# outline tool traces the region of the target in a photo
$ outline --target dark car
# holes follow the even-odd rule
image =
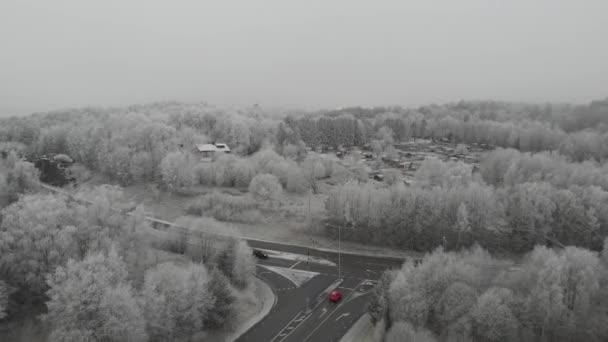
[[[261,259],[268,259],[268,254],[260,250],[253,250],[253,255],[258,258]]]

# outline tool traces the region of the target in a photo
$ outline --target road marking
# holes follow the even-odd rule
[[[327,313],[327,308],[323,308],[322,311],[321,315],[318,317],[320,318],[325,314]]]
[[[291,330],[286,336],[281,338],[278,342],[280,342],[286,338],[292,333],[308,319],[312,316],[312,312],[318,308],[323,302],[323,297],[333,288],[342,283],[343,279],[338,279],[333,283],[324,291],[322,293],[317,299],[321,299],[317,303],[307,314],[305,313],[301,319],[300,317],[301,322],[299,322],[295,329]],[[290,326],[296,319],[294,318],[286,327]],[[296,316],[298,317],[302,311]],[[272,342],[274,341],[274,337],[271,341]],[[284,327],[281,331],[285,330]],[[327,308],[322,308],[325,310]]]
[[[257,266],[273,272],[285,278],[293,283],[297,287],[299,287],[305,283],[319,274],[320,273],[308,271],[275,266],[264,265],[258,264]]]
[[[354,291],[356,289],[352,288],[343,287],[339,287],[337,288],[349,290],[351,291]]]
[[[271,341],[271,342],[280,337],[283,337],[287,335],[288,334],[283,333],[284,330],[291,325],[292,322],[299,317],[302,312],[301,310],[300,312],[298,312],[290,322],[280,330],[279,334],[276,335]]]
[[[311,331],[309,335],[306,336],[303,340],[303,342],[307,341],[331,316],[331,315],[343,306],[351,296],[354,292],[355,291],[353,291],[326,317],[320,324],[318,324],[316,328]],[[359,283],[355,288],[356,289],[363,283]]]
[[[299,261],[297,262],[290,267],[289,268],[293,269],[293,268],[302,262],[303,261]]]
[[[347,317],[351,314],[349,313],[344,313],[342,314],[335,320],[336,322],[342,318],[345,317]]]

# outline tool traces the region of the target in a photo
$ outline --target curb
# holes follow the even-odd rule
[[[355,322],[347,332],[340,340],[339,342],[373,342],[373,335],[370,339],[370,333],[367,329],[373,329],[370,318],[369,314],[365,313]]]
[[[266,317],[272,308],[276,306],[277,300],[277,296],[269,285],[268,285],[260,278],[256,275],[257,285],[262,283],[262,286],[266,287],[265,291],[268,291],[272,294],[273,300],[271,304],[269,302],[271,301],[265,301],[261,310],[262,315],[256,315],[251,319],[242,325],[241,329],[236,331],[224,340],[231,342],[235,341],[252,329],[252,328]]]
[[[278,241],[258,239],[252,238],[248,238],[244,236],[239,237],[247,241],[257,242],[270,243],[288,246],[295,247],[305,248],[322,252],[331,253],[337,253],[336,249],[313,247],[309,245],[288,243]],[[378,253],[378,254],[373,253],[369,252],[357,252],[342,250],[339,254],[345,254],[357,256],[375,257],[380,258],[385,258],[399,260],[404,260],[407,258],[413,258],[410,256],[401,256],[385,254]]]

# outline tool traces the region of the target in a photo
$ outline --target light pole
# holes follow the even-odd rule
[[[328,225],[326,226],[338,228],[338,273],[338,279],[341,279],[341,230],[343,227],[339,225],[326,224]],[[345,227],[343,228],[347,228],[349,227]]]
[[[339,233],[339,240],[338,257],[338,278],[340,281],[341,277],[341,226],[338,227]]]

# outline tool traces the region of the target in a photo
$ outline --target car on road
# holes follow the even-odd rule
[[[341,293],[337,290],[335,290],[331,292],[329,296],[329,301],[333,303],[336,303],[340,301],[342,297]]]
[[[255,249],[254,251],[253,249],[253,255],[256,257],[260,259],[268,259],[268,254],[260,250]]]

